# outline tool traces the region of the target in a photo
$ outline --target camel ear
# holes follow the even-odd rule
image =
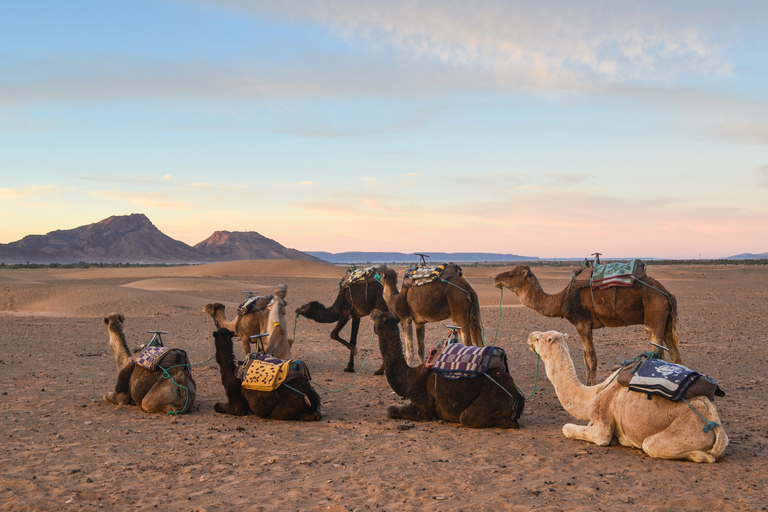
[[[109,319],[106,317],[103,318],[103,323],[106,325],[110,324],[109,323]]]
[[[522,272],[522,276],[524,277],[528,276],[529,272],[529,269],[525,268]]]
[[[119,321],[122,323],[124,323],[125,318],[124,315],[120,314],[119,316],[118,314]]]
[[[558,336],[556,335],[559,333],[552,332],[551,333],[550,332],[546,338],[546,340],[547,342],[552,343],[556,341]]]
[[[563,337],[563,341],[566,342],[569,340],[569,335],[566,333],[562,335]]]

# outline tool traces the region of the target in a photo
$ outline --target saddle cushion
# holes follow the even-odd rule
[[[256,296],[250,297],[238,306],[237,311],[238,316],[242,316],[251,312],[257,310],[263,313],[271,301],[273,297],[272,295],[265,295],[263,296]]]
[[[374,271],[374,267],[368,267],[363,269],[351,268],[348,269],[345,275],[339,283],[339,288],[358,283],[366,280],[369,276],[373,275]]]
[[[592,271],[591,278],[592,287],[602,289],[615,286],[632,286],[634,279],[645,277],[645,263],[641,260],[635,259],[628,262],[615,262],[603,265],[598,263]]]
[[[465,378],[473,378],[492,369],[499,368],[509,374],[506,354],[502,348],[491,346],[482,347],[468,346],[458,343],[445,345],[440,352],[435,355],[431,354],[425,366],[430,368],[441,376],[452,379]]]
[[[433,282],[441,278],[446,280],[452,277],[462,277],[463,273],[459,265],[452,263],[444,263],[440,265],[419,265],[409,268],[404,274],[403,283],[402,287],[415,286],[422,286]]]
[[[171,348],[159,346],[147,346],[132,357],[133,362],[149,370],[155,370],[158,364],[163,358],[168,353],[172,350]]]
[[[300,377],[311,380],[308,368],[301,360],[283,360],[267,355],[259,355],[254,357],[249,356],[248,359],[238,371],[238,376],[242,376],[242,388],[260,391],[274,391],[284,382]]]
[[[725,394],[719,387],[714,380],[707,376],[677,364],[667,362],[661,359],[649,358],[641,364],[634,374],[629,371],[621,371],[617,377],[617,381],[631,390],[648,394],[661,396],[672,401],[679,401],[684,398],[688,399],[698,396],[705,396],[711,400],[716,396],[725,396]]]

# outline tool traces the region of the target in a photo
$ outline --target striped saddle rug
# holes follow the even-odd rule
[[[505,373],[509,373],[506,354],[502,348],[491,346],[481,347],[469,346],[458,343],[453,343],[443,347],[439,353],[440,348],[430,351],[430,355],[425,366],[431,369],[440,376],[451,379],[466,378],[472,378],[496,368],[502,369]]]
[[[441,278],[446,280],[451,277],[462,277],[463,273],[461,267],[454,263],[445,263],[438,265],[419,265],[409,268],[404,274],[402,287],[415,286],[422,286],[433,282]]]

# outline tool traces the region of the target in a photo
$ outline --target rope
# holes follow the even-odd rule
[[[641,280],[636,278],[633,275],[633,279],[635,282],[639,282],[644,285],[657,291],[665,296],[669,297],[669,294],[645,282]]]
[[[318,387],[323,390],[327,392],[334,393],[338,393],[343,391],[351,387],[360,373],[363,369],[372,351],[374,335],[375,336],[374,332],[371,336],[371,340],[368,352],[361,365],[357,372],[353,375],[351,382],[347,385],[337,390],[332,390],[324,387],[313,380],[311,382]]]
[[[530,400],[534,395],[536,391],[538,382],[539,374],[539,370],[541,358],[538,353],[534,351],[536,353],[537,357],[536,373],[535,378],[533,390],[532,389],[531,394],[524,400],[526,401]],[[519,392],[524,396],[524,394],[520,388],[516,385]]]
[[[722,426],[714,421],[709,421],[695,408],[684,398],[681,400],[686,403],[705,423],[705,425],[702,429],[705,433],[711,430],[714,430],[715,427]]]

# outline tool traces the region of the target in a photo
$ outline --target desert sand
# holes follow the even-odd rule
[[[215,414],[213,404],[225,398],[213,353],[212,320],[201,311],[207,302],[223,302],[231,319],[246,290],[269,293],[278,282],[288,284],[289,311],[313,299],[331,305],[345,267],[302,262],[247,261],[188,267],[88,269],[0,270],[0,510],[127,510],[142,509],[203,511],[504,510],[642,510],[646,511],[767,510],[768,393],[763,386],[768,369],[768,266],[648,266],[648,274],[662,282],[678,299],[680,347],[685,366],[715,378],[727,396],[714,400],[731,443],[715,465],[652,459],[639,450],[618,446],[602,447],[562,437],[562,424],[574,421],[561,406],[542,368],[537,382],[536,356],[526,348],[530,331],[556,329],[571,335],[570,347],[580,378],[584,378],[581,344],[573,327],[566,320],[546,318],[522,306],[509,289],[502,293],[491,285],[493,276],[512,267],[464,266],[465,275],[480,296],[486,340],[507,350],[512,374],[528,401],[518,430],[471,430],[445,422],[417,423],[387,419],[386,408],[403,401],[392,393],[384,377],[372,375],[382,362],[369,318],[361,321],[357,375],[343,372],[349,351],[328,337],[332,326],[288,315],[294,355],[307,363],[322,401],[323,420],[306,424]],[[116,369],[102,317],[113,312],[124,313],[127,340],[132,349],[149,340],[148,330],[166,330],[165,344],[188,351],[199,395],[190,414],[178,416],[142,413],[135,407],[102,403],[101,396],[115,385]],[[620,362],[650,348],[642,326],[595,330],[600,380]],[[572,268],[536,267],[534,271],[549,294],[567,286]],[[445,322],[427,326],[427,341],[433,345],[445,337]]]

